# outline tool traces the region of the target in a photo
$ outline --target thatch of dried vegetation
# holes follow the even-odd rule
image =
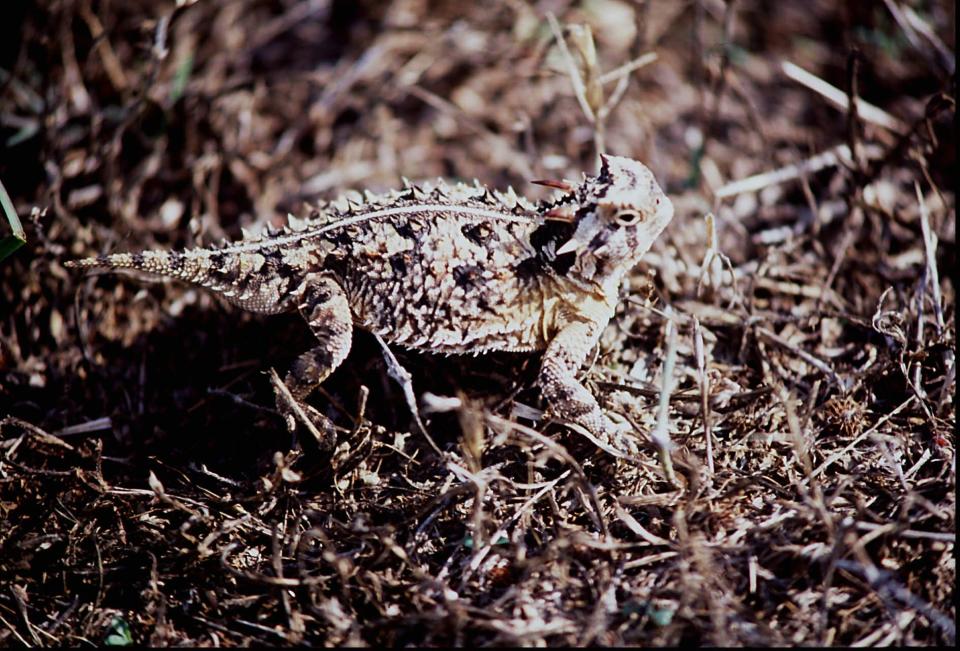
[[[27,229],[28,245],[0,262],[0,644],[494,644],[929,645],[955,642],[955,113],[954,2],[923,1],[599,0],[469,3],[442,1],[241,0],[159,1],[54,0],[4,3],[0,13],[0,177]],[[401,179],[459,178],[544,196],[529,180],[592,173],[599,148],[642,160],[654,171],[677,206],[674,221],[623,288],[621,305],[584,377],[605,408],[632,422],[642,455],[625,458],[563,423],[542,421],[536,356],[500,355],[461,359],[393,351],[410,374],[424,435],[377,342],[359,332],[350,358],[309,402],[337,425],[335,432],[288,431],[275,410],[268,368],[283,370],[311,339],[297,315],[265,318],[239,313],[186,286],[68,273],[62,261],[93,253],[202,245],[264,226],[349,189],[396,188]]]

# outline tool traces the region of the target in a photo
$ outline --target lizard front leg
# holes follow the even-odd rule
[[[584,427],[594,435],[605,441],[618,442],[623,430],[602,412],[596,399],[576,378],[576,374],[599,337],[604,325],[589,321],[576,321],[563,327],[549,343],[544,354],[539,379],[542,393],[549,405],[549,409],[554,416],[571,421]]]
[[[297,308],[321,344],[298,356],[284,380],[294,397],[300,400],[304,398],[336,369],[348,355],[351,346],[353,324],[347,297],[342,287],[332,277],[320,275],[309,275],[304,282],[301,297]]]

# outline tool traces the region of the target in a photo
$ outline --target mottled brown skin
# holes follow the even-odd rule
[[[288,228],[217,249],[117,254],[66,263],[72,267],[124,269],[178,279],[207,288],[248,310],[265,313],[299,310],[321,344],[298,358],[285,380],[295,397],[303,399],[341,363],[349,352],[354,325],[379,334],[386,341],[410,348],[452,354],[544,350],[539,382],[553,415],[579,424],[606,440],[616,439],[620,430],[601,410],[594,397],[575,377],[614,312],[622,278],[640,259],[673,216],[672,205],[645,165],[629,159],[604,155],[600,174],[576,185],[560,184],[564,191],[553,200],[534,205],[509,193],[492,192],[479,186],[413,187],[378,196],[351,194],[303,221],[292,218]]]

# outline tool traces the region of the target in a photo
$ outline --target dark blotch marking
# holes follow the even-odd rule
[[[403,221],[398,223],[393,224],[394,228],[399,235],[407,239],[416,241],[417,239],[416,234],[409,221]]]
[[[477,265],[463,265],[454,268],[452,271],[454,279],[457,285],[463,288],[468,289],[478,284],[478,280],[481,278],[482,268]]]
[[[353,238],[350,233],[343,228],[336,228],[319,234],[322,238],[341,247],[345,247],[351,244]]]
[[[404,253],[397,253],[389,257],[388,260],[395,275],[403,276],[407,274],[407,265]]]
[[[283,286],[278,287],[277,292],[281,295],[276,298],[281,299],[282,294],[297,286],[300,282],[304,274],[307,270],[295,268],[283,261],[281,251],[278,249],[263,252],[266,259],[264,269],[269,271],[263,273],[262,282],[267,280],[266,273],[272,274],[284,280]]]
[[[560,275],[566,275],[569,271],[576,261],[576,254],[572,252],[558,257],[553,260],[549,265]]]
[[[239,272],[237,260],[234,254],[227,254],[224,252],[216,252],[210,256],[211,272],[221,280],[219,281],[230,286],[236,286],[239,276]]]
[[[351,269],[345,256],[336,254],[326,255],[322,263],[322,269],[333,273],[338,279],[350,279],[354,275],[350,273]]]
[[[524,281],[528,281],[532,280],[542,273],[545,266],[544,262],[537,256],[533,256],[524,259],[516,265],[515,272],[518,278]]]
[[[596,234],[589,244],[589,248],[592,250],[595,250],[600,247],[605,243],[607,238],[607,234],[605,230],[602,230]]]
[[[211,269],[219,271],[225,267],[225,263],[226,257],[225,253],[217,251],[209,255],[209,264]]]
[[[434,296],[431,295],[430,292],[423,292],[422,296],[414,303],[414,307],[418,309],[422,308],[430,304]]]
[[[483,223],[476,224],[467,224],[460,229],[465,237],[474,243],[480,246],[485,246],[492,236],[492,231],[489,226]]]
[[[575,231],[576,223],[547,221],[538,227],[531,235],[530,240],[537,252],[534,256],[522,260],[515,268],[518,277],[524,280],[529,280],[542,274],[548,267],[560,275],[565,275],[576,261],[576,253],[572,252],[559,256],[551,257],[548,253],[549,246],[552,241],[554,250],[568,241]]]

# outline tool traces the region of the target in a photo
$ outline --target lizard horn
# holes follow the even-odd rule
[[[531,183],[543,186],[558,189],[567,192],[571,192],[574,190],[574,186],[566,181],[560,180],[540,179],[542,180],[532,180]]]

